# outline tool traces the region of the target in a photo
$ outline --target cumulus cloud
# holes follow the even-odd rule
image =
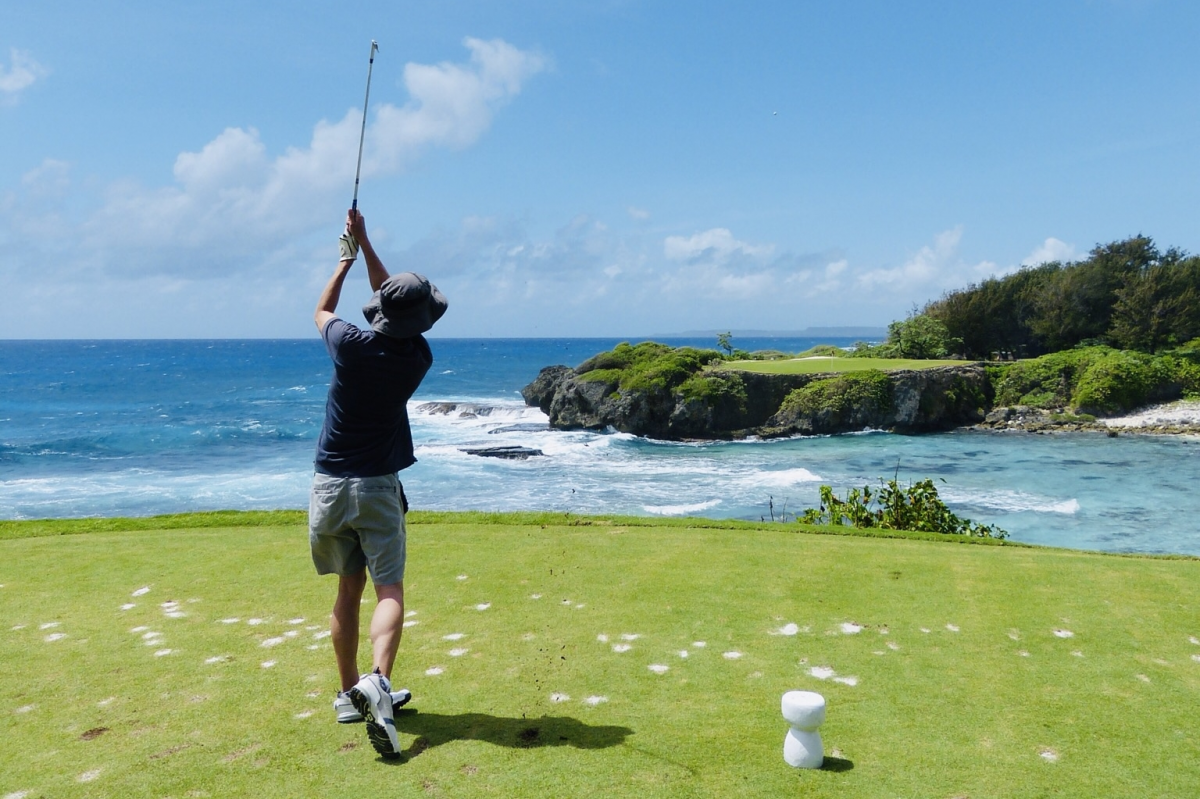
[[[1056,238],[1048,237],[1040,246],[1035,249],[1021,262],[1021,266],[1035,266],[1045,263],[1055,261],[1065,263],[1078,260],[1079,254],[1074,246],[1066,243]]]
[[[735,239],[727,228],[714,228],[688,237],[678,236],[669,236],[665,239],[663,249],[664,255],[667,259],[677,261],[697,262],[704,261],[716,264],[723,264],[735,260],[736,256],[746,256],[752,259],[768,258],[774,251],[774,245],[755,245]]]
[[[10,52],[10,65],[6,66],[0,62],[0,101],[15,102],[20,93],[48,74],[48,70],[33,59],[30,53],[13,48]]]
[[[256,128],[227,128],[197,152],[183,152],[175,159],[173,186],[148,187],[129,181],[109,185],[101,206],[82,227],[82,242],[101,262],[114,264],[118,257],[123,272],[189,271],[195,276],[222,274],[264,262],[270,255],[339,213],[346,189],[353,183],[362,112],[352,109],[339,120],[318,122],[306,147],[290,147],[273,158]],[[429,147],[464,148],[476,142],[489,127],[496,112],[520,93],[527,80],[548,66],[544,57],[519,49],[503,41],[468,38],[463,42],[470,54],[467,63],[407,64],[402,78],[410,98],[403,106],[379,103],[367,125],[363,160],[363,177],[375,177],[400,172]]]
[[[987,260],[970,264],[961,257],[959,250],[964,228],[958,227],[938,233],[931,245],[926,245],[899,266],[871,269],[858,274],[855,284],[858,289],[875,292],[887,291],[917,296],[922,292],[934,292],[965,285],[996,273],[999,269],[995,263]]]

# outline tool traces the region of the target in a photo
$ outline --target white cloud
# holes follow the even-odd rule
[[[972,264],[965,261],[958,252],[964,229],[960,226],[938,233],[932,245],[927,245],[898,267],[873,269],[858,274],[855,283],[860,290],[875,292],[888,292],[914,297],[913,301],[931,299],[931,294],[950,288],[961,287],[996,273],[998,269],[997,264],[986,260]]]
[[[354,108],[338,121],[318,121],[307,146],[291,147],[272,159],[256,128],[227,128],[197,152],[183,152],[175,159],[173,185],[150,188],[131,181],[113,183],[104,193],[103,203],[80,228],[81,247],[95,256],[94,260],[124,274],[188,273],[195,277],[225,274],[263,265],[283,248],[339,215],[353,182],[362,113]],[[363,177],[376,177],[400,172],[429,147],[463,148],[472,145],[488,128],[497,110],[518,94],[528,79],[548,66],[545,58],[498,40],[486,41],[470,38],[463,41],[470,54],[468,63],[407,64],[403,75],[410,99],[404,106],[378,103],[367,126],[363,162]]]
[[[0,64],[0,101],[13,102],[26,89],[40,79],[48,75],[49,71],[32,58],[27,52],[12,48],[10,52],[11,67]]]
[[[628,215],[634,220],[643,221],[648,220],[651,215],[649,211],[638,207],[630,206],[627,210]]]
[[[774,252],[774,245],[754,245],[735,239],[727,228],[714,228],[688,237],[678,236],[670,236],[665,239],[663,249],[664,256],[669,260],[688,261],[706,261],[714,263],[726,263],[735,255],[744,255],[753,258],[767,258]]]
[[[1065,263],[1076,260],[1080,257],[1074,245],[1068,244],[1056,238],[1048,237],[1040,246],[1035,249],[1021,262],[1021,266],[1036,266],[1043,263],[1055,261]]]

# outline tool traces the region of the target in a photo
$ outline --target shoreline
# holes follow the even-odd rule
[[[1200,437],[1200,400],[1188,399],[1148,406],[1134,413],[1115,417],[1097,418],[1075,415],[1063,410],[1054,411],[1022,406],[998,407],[989,412],[984,422],[965,426],[959,429],[990,431],[1007,430],[1036,433],[1098,432],[1113,437],[1123,434]]]

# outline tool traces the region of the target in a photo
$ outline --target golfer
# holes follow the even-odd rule
[[[341,685],[334,707],[339,723],[365,720],[371,744],[384,757],[398,757],[401,753],[393,711],[411,698],[407,690],[392,691],[391,674],[402,632],[404,609],[403,581],[406,561],[405,496],[396,473],[416,462],[406,405],[434,361],[424,334],[447,310],[446,298],[424,277],[410,272],[390,276],[370,243],[362,214],[351,209],[340,244],[341,258],[316,307],[314,318],[334,365],[322,431],[317,446],[309,515],[309,541],[317,574],[338,574],[338,589],[329,626]],[[366,331],[336,316],[342,285],[361,247],[373,296],[362,310],[370,327]],[[370,623],[372,670],[363,676],[358,670],[359,610],[369,571],[377,601]]]

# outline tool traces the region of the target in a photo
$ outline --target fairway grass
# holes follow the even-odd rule
[[[438,516],[410,525],[406,627],[393,682],[413,690],[413,703],[396,717],[405,756],[397,765],[377,758],[361,725],[337,725],[330,706],[338,684],[326,624],[336,582],[314,575],[302,523],[186,527],[186,516],[156,529],[144,520],[73,535],[22,534],[9,524],[0,541],[0,797],[542,797],[1020,797],[1200,796],[1200,739],[1196,723],[1200,684],[1200,560],[1123,557],[1052,549],[805,534],[794,525],[699,526],[583,520],[554,523],[552,515]],[[824,770],[797,771],[783,764],[780,696],[790,689],[818,690],[828,701]]]
[[[871,370],[892,371],[915,369],[924,369],[947,366],[964,366],[972,362],[957,360],[926,360],[826,357],[813,357],[773,360],[720,361],[715,367],[723,371],[734,370],[773,374],[794,374],[839,373]]]

